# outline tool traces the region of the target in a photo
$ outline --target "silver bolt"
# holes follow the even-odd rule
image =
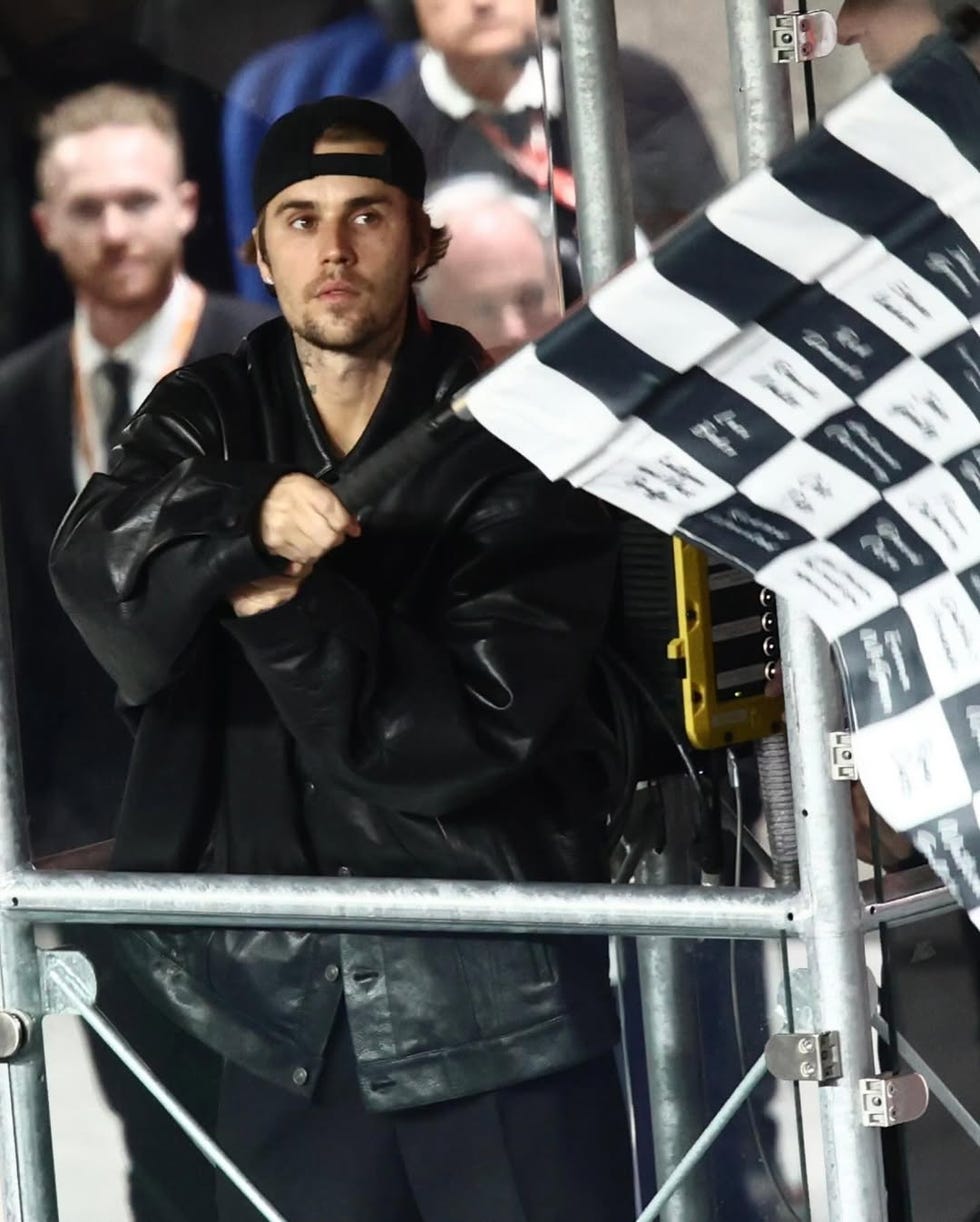
[[[18,1054],[24,1047],[27,1042],[28,1034],[28,1022],[24,1015],[16,1011],[3,1009],[0,1013],[0,1061],[8,1061]]]
[[[804,1037],[799,1040],[797,1045],[798,1051],[802,1054],[810,1053],[814,1047],[814,1041],[809,1037]]]
[[[810,1061],[806,1061],[801,1064],[800,1069],[801,1076],[805,1078],[809,1078],[814,1076],[816,1072],[816,1067],[814,1063]]]

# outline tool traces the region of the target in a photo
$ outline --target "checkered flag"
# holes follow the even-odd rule
[[[751,173],[647,257],[615,277],[543,339],[517,353],[467,392],[466,406],[481,423],[554,479],[564,478],[667,532],[676,533],[754,572],[759,582],[806,609],[836,646],[850,706],[856,754],[870,799],[895,828],[908,832],[963,905],[980,917],[980,167],[980,76],[962,49],[940,38],[891,77],[878,77],[828,116],[822,126],[770,167]]]

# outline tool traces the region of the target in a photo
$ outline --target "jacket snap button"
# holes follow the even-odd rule
[[[338,979],[340,974],[339,967],[334,964],[330,964],[325,968],[324,975],[327,981],[332,982],[336,982]]]
[[[311,780],[307,780],[304,784],[304,788],[307,793],[312,794],[316,792],[316,787],[315,783]]]
[[[349,877],[353,874],[350,868],[346,866],[340,866],[337,871],[338,876],[343,877]]]
[[[303,1067],[297,1067],[292,1074],[292,1080],[295,1085],[300,1086],[305,1085],[308,1079],[308,1073]]]

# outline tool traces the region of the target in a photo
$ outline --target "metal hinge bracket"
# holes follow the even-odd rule
[[[859,1084],[862,1124],[868,1127],[890,1127],[916,1120],[925,1113],[929,1100],[929,1089],[924,1077],[917,1073],[907,1073],[901,1075],[878,1078],[860,1079]]]
[[[858,779],[858,772],[855,764],[850,732],[843,731],[830,733],[831,776],[833,780],[844,781],[853,781]]]
[[[40,982],[40,1013],[28,1014],[16,1009],[0,1009],[0,1064],[13,1061],[21,1055],[30,1053],[40,1033],[40,1018],[49,1014],[78,1013],[77,1000],[90,1004],[95,1000],[96,990],[95,972],[88,958],[81,952],[67,949],[53,950],[40,949],[36,952]]]
[[[805,1081],[826,1084],[837,1080],[842,1076],[839,1033],[835,1031],[782,1033],[771,1036],[766,1045],[765,1054],[767,1067],[774,1077],[787,1081]]]
[[[837,37],[836,21],[829,12],[817,11],[809,13],[791,13],[770,17],[772,56],[774,62],[787,64],[805,62],[828,55],[836,47]]]

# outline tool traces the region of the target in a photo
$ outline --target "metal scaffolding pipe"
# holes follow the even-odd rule
[[[635,255],[632,195],[614,5],[611,0],[559,0],[559,17],[571,157],[576,189],[576,215],[581,257],[583,284],[587,292],[606,280]]]
[[[805,915],[795,895],[763,889],[650,888],[631,886],[361,879],[284,878],[280,877],[38,872],[27,869],[13,872],[0,882],[0,913],[9,918],[75,923],[181,925],[351,929],[410,929],[425,932],[522,932],[647,934],[658,931],[676,936],[767,937],[793,932]]]
[[[842,1077],[819,1090],[831,1222],[885,1222],[887,1216],[879,1132],[862,1124],[858,1079],[874,1076],[870,1023],[871,1019],[863,935],[864,909],[858,887],[857,862],[848,784],[832,780],[829,765],[829,728],[842,725],[840,691],[826,642],[810,619],[782,608],[780,612],[780,632],[785,654],[793,662],[785,670],[786,706],[797,808],[803,887],[811,902],[811,915],[804,938],[812,980],[816,1029],[837,1031],[840,1037]]]
[[[886,1222],[886,1207],[879,1134],[861,1124],[857,1079],[872,1074],[872,1052],[862,924],[866,914],[858,892],[857,863],[847,786],[831,780],[828,754],[829,732],[842,726],[839,687],[826,643],[809,618],[780,600],[779,633],[786,691],[787,723],[805,895],[811,903],[811,919],[803,936],[812,975],[818,1029],[839,1031],[844,1075],[839,1081],[819,1091],[831,1222]],[[727,0],[741,167],[743,174],[771,160],[792,143],[794,130],[787,72],[772,62],[769,17],[785,11],[781,0]]]
[[[869,879],[860,886],[865,909],[864,928],[866,932],[887,924],[905,924],[930,916],[958,910],[960,906],[927,865],[886,875],[882,880],[883,894],[880,899],[875,897],[875,880]]]
[[[783,0],[726,0],[733,96],[735,108],[738,161],[742,174],[765,163],[793,142],[794,130],[789,76],[786,68],[773,65],[769,17],[784,13]]]
[[[758,1085],[768,1073],[764,1053],[758,1059],[673,1172],[638,1218],[636,1222],[651,1222],[660,1217],[683,1183]],[[706,1212],[699,1215],[702,1220],[711,1215]]]
[[[700,1222],[712,1216],[711,1182],[706,1167],[688,1159],[690,1150],[696,1146],[708,1122],[702,1074],[702,1034],[697,987],[699,942],[659,936],[636,939],[637,960],[643,1006],[645,1041],[656,1174],[664,1222]],[[637,870],[637,881],[665,889],[691,880],[690,842],[697,822],[692,788],[685,778],[668,778],[663,785],[667,822],[666,845],[663,854],[648,853]],[[673,1178],[681,1165],[690,1168],[687,1176]],[[674,1187],[664,1194],[668,1182]]]
[[[43,1012],[37,954],[32,927],[0,919],[0,1010],[21,1014],[28,1034],[24,1048],[10,1061],[0,1066],[0,1200],[4,1222],[54,1222],[57,1215],[53,1160],[39,1016]],[[0,530],[0,871],[14,871],[28,859],[28,850],[14,688],[7,578]]]

